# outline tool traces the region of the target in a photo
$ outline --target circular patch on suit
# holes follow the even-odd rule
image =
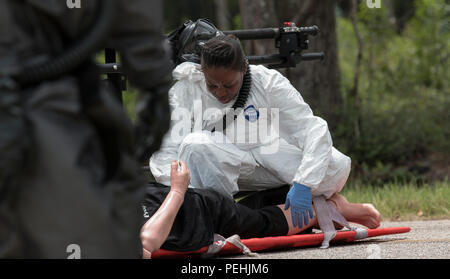
[[[250,122],[256,122],[259,118],[259,111],[252,105],[251,105],[244,109],[244,113],[245,119],[246,119]]]

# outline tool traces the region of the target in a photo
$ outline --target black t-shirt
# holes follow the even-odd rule
[[[168,237],[161,248],[169,250],[180,251],[194,251],[213,243],[214,233],[227,237],[237,234],[242,238],[246,238],[272,236],[286,235],[288,231],[288,225],[282,211],[276,206],[267,206],[260,209],[252,209],[237,203],[215,191],[208,189],[194,189],[188,188],[184,201],[176,217],[172,228]],[[146,197],[142,204],[143,214],[143,220],[142,225],[155,213],[163,202],[171,188],[157,183],[149,183],[147,189]]]

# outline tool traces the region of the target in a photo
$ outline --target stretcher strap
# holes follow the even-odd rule
[[[213,243],[208,246],[208,250],[206,252],[202,253],[201,258],[208,258],[212,257],[220,251],[225,245],[227,241],[223,236],[218,234],[214,234],[214,239]]]
[[[331,240],[335,238],[337,232],[333,223],[333,221],[351,230],[355,230],[355,228],[352,228],[344,217],[337,210],[333,205],[326,201],[325,197],[322,195],[320,196],[313,197],[313,201],[316,211],[316,213],[319,225],[324,234],[324,239],[320,248],[324,249],[328,248]]]
[[[207,251],[200,256],[203,258],[208,258],[212,257],[218,253],[225,246],[227,242],[232,244],[242,250],[243,254],[253,257],[258,256],[258,254],[253,252],[246,246],[242,243],[240,237],[236,234],[229,237],[225,239],[224,237],[218,234],[214,234],[214,242],[210,245],[209,246]]]

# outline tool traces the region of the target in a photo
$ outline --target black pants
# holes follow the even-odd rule
[[[169,236],[161,248],[178,251],[191,251],[199,249],[212,243],[214,233],[227,237],[236,234],[243,238],[274,236],[286,235],[288,231],[288,225],[282,211],[276,206],[266,206],[259,209],[252,209],[246,206],[236,203],[232,200],[212,190],[200,189],[191,189],[189,188],[186,193],[184,202],[177,215]],[[147,190],[147,194],[142,206],[144,214],[143,224],[157,211],[171,188],[157,183],[149,183]]]

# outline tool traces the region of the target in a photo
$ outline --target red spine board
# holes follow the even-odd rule
[[[284,249],[298,247],[317,246],[321,245],[323,238],[323,233],[319,233],[315,234],[305,234],[286,236],[269,237],[259,238],[243,239],[240,241],[253,252]],[[195,251],[181,252],[161,249],[152,253],[152,258],[187,258],[198,257],[207,251],[208,247],[207,246]],[[373,237],[392,234],[406,233],[410,231],[410,227],[394,227],[390,228],[367,229],[367,237]],[[356,231],[338,231],[335,238],[330,242],[350,242],[355,241]],[[242,250],[234,245],[227,242],[217,255],[241,254]]]

